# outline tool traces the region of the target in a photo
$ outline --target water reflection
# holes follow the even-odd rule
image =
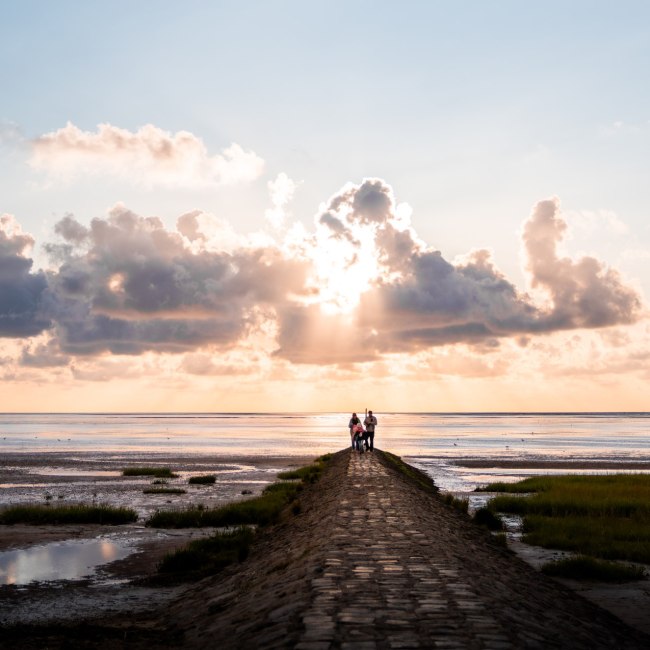
[[[72,580],[92,575],[98,566],[123,558],[132,553],[133,549],[122,543],[103,538],[82,540],[71,540],[23,549],[0,552],[0,585],[25,585],[35,581]]]

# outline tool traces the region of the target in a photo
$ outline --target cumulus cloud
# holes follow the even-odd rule
[[[564,236],[568,225],[561,217],[558,198],[539,202],[524,227],[523,241],[527,255],[527,268],[531,276],[531,286],[543,288],[549,295],[553,303],[553,308],[547,319],[548,327],[555,329],[588,328],[602,327],[634,322],[641,307],[640,298],[633,289],[626,287],[618,273],[593,257],[585,256],[577,260],[559,256],[556,248]]]
[[[66,249],[67,257],[49,280],[57,300],[52,309],[61,347],[68,354],[93,354],[103,351],[125,354],[135,354],[148,350],[172,352],[184,351],[208,344],[231,345],[242,339],[259,318],[256,309],[259,305],[281,305],[289,292],[300,293],[304,274],[302,262],[284,258],[277,249],[240,249],[231,253],[193,246],[201,237],[196,214],[180,219],[180,232],[166,229],[158,218],[142,218],[120,205],[112,210],[106,219],[93,219],[87,232],[84,248]],[[78,240],[83,227],[68,217],[56,227],[65,236]]]
[[[29,255],[34,243],[32,236],[23,232],[19,224],[12,215],[4,214],[0,216],[0,337],[29,337],[40,333],[51,325],[44,313],[44,305],[47,300],[47,281],[44,272],[31,273],[33,262]]]
[[[141,355],[147,352],[185,353],[179,370],[196,375],[235,374],[273,358],[297,364],[345,364],[377,361],[394,354],[410,354],[463,343],[479,354],[496,349],[502,340],[529,346],[538,334],[630,324],[639,318],[642,298],[612,269],[593,257],[569,258],[557,252],[568,227],[556,198],[537,203],[523,227],[522,238],[531,295],[519,289],[498,268],[489,250],[477,249],[452,261],[420,240],[410,223],[410,206],[396,203],[392,190],[382,179],[368,179],[357,185],[349,184],[323,204],[315,216],[313,231],[291,229],[279,244],[238,237],[228,222],[197,210],[180,216],[175,228],[166,228],[159,218],[139,216],[120,204],[86,226],[69,214],[54,226],[60,243],[47,243],[53,269],[46,274],[33,270],[28,254],[33,241],[11,218],[4,218],[0,239],[0,268],[4,282],[0,332],[2,336],[27,337],[49,330],[48,342],[25,346],[20,363],[30,367],[64,365],[70,357],[91,357],[102,354]],[[291,184],[278,177],[271,189],[278,192],[274,204],[281,206],[293,190]]]
[[[264,167],[264,161],[252,151],[245,151],[239,144],[233,144],[218,154],[209,154],[205,145],[201,139],[187,131],[171,133],[149,123],[134,132],[108,124],[99,124],[96,132],[84,131],[68,121],[67,126],[36,138],[32,143],[31,165],[34,169],[45,172],[49,179],[68,181],[78,176],[97,175],[108,175],[148,187],[159,186],[194,188],[227,185],[254,180],[260,176]]]

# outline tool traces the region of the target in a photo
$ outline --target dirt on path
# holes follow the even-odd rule
[[[301,493],[301,512],[266,531],[246,562],[202,581],[155,615],[129,621],[110,621],[63,629],[13,629],[0,634],[0,647],[147,648],[169,646],[191,648],[296,648],[304,650],[334,648],[586,648],[650,648],[650,638],[531,568],[493,540],[489,533],[473,525],[465,516],[445,506],[440,497],[401,473],[379,451],[359,455],[347,450],[336,454],[319,482]]]

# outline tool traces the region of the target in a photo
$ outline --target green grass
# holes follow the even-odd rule
[[[283,495],[286,501],[289,502],[294,499],[303,488],[303,484],[290,481],[280,481],[267,485],[264,489],[262,495]]]
[[[650,476],[643,474],[618,474],[601,476],[573,475],[569,476],[539,477],[513,484],[509,488],[510,492],[534,492],[531,496],[520,497],[509,495],[495,497],[488,506],[491,510],[518,514],[524,517],[524,542],[545,547],[572,551],[602,559],[616,559],[650,563]]]
[[[392,465],[401,473],[406,476],[411,480],[416,483],[416,485],[425,491],[430,492],[438,492],[438,489],[431,478],[427,474],[416,468],[404,462],[399,456],[383,451],[384,452],[379,452],[387,462]]]
[[[583,556],[577,557],[564,559],[547,563],[542,566],[542,572],[548,575],[581,580],[588,580],[606,582],[621,582],[645,579],[645,571],[640,567]]]
[[[40,505],[17,505],[4,510],[0,511],[0,524],[15,524],[20,523],[37,525],[44,524],[100,524],[113,525],[129,523],[137,521],[137,514],[133,509],[100,505],[95,506],[85,505],[62,505],[58,506]]]
[[[143,494],[174,494],[178,495],[181,494],[186,494],[186,490],[179,488],[167,488],[163,487],[161,488],[147,488],[143,490]]]
[[[216,481],[216,475],[202,475],[200,476],[194,476],[189,478],[189,484],[214,484]]]
[[[469,499],[461,499],[454,497],[451,493],[446,493],[443,497],[443,502],[452,508],[464,513],[468,512],[469,503]]]
[[[146,522],[146,526],[161,528],[211,527],[219,527],[239,525],[267,525],[277,520],[285,506],[292,500],[292,496],[287,489],[266,492],[258,497],[230,504],[214,509],[193,506],[185,509],[161,511],[154,513]],[[294,485],[294,490],[296,495],[300,485]]]
[[[161,528],[212,527],[248,525],[265,526],[278,520],[283,510],[293,503],[292,512],[297,515],[302,507],[295,501],[305,483],[313,483],[321,474],[325,462],[318,458],[316,463],[303,468],[278,474],[279,478],[300,479],[300,481],[290,480],[281,481],[268,485],[260,496],[229,504],[213,509],[196,506],[183,509],[159,511],[153,514],[146,522],[147,526]]]
[[[306,483],[313,483],[320,478],[323,468],[323,463],[319,462],[315,463],[295,470],[292,470],[278,473],[278,478],[282,480],[294,480],[298,479]]]
[[[160,573],[182,573],[189,577],[201,577],[213,574],[230,564],[243,561],[247,556],[255,534],[251,528],[241,527],[235,530],[216,534],[210,537],[190,542],[186,547],[166,555],[158,567]]]
[[[499,517],[494,514],[495,513],[487,508],[480,508],[474,513],[473,520],[476,524],[485,526],[492,531],[502,531],[504,527],[503,523]]]
[[[176,478],[179,476],[172,472],[170,468],[166,467],[131,467],[123,469],[122,474],[124,476],[153,476],[159,478]]]

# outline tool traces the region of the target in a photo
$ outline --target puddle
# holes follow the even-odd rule
[[[100,537],[93,539],[63,541],[22,549],[0,552],[0,585],[26,585],[33,582],[80,579],[92,575],[98,567],[112,561],[122,559],[135,551],[124,543]]]
[[[82,476],[113,477],[121,476],[121,471],[82,469],[78,469],[54,467],[39,467],[35,468],[21,468],[22,471],[30,474],[65,477]]]

